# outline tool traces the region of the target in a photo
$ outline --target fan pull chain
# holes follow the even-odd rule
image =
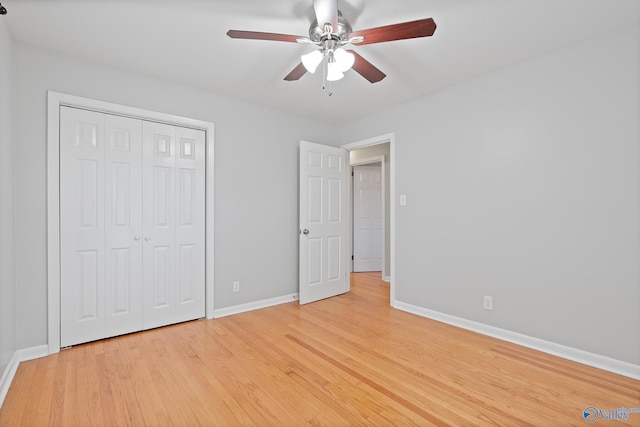
[[[325,62],[324,57],[323,59],[322,67],[323,71],[323,90],[325,90],[327,81],[326,78],[328,63]]]
[[[323,68],[322,66],[323,72],[323,91],[327,89],[327,83],[328,63],[328,57],[326,61],[323,58]],[[328,96],[332,96],[332,83],[330,80],[328,85],[329,87]]]

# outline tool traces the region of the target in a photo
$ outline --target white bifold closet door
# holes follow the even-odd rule
[[[61,325],[61,347],[202,317],[205,311],[204,256],[204,168],[205,132],[68,107],[61,107],[60,117]]]

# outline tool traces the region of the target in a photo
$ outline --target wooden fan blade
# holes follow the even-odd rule
[[[304,65],[304,64],[301,63],[295,67],[284,79],[286,81],[295,81],[300,79],[307,71]]]
[[[368,29],[351,33],[350,37],[363,36],[365,40],[357,44],[358,46],[377,43],[415,38],[428,37],[433,35],[436,29],[436,24],[432,18],[425,19],[402,23]]]
[[[261,40],[276,41],[289,42],[296,43],[298,39],[306,37],[285,34],[271,33],[250,31],[234,30],[230,30],[226,33],[230,38],[241,39]]]
[[[375,83],[380,81],[386,77],[386,75],[371,63],[356,52],[352,50],[347,50],[355,56],[355,61],[352,69],[362,76],[370,82]]]
[[[331,24],[334,32],[338,30],[338,11],[337,0],[314,0],[313,3],[318,25],[322,28],[324,24],[328,23]]]

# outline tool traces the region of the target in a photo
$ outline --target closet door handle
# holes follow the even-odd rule
[[[136,241],[138,241],[142,238],[139,236],[135,236],[134,239]]]
[[[151,237],[150,236],[146,236],[145,235],[144,240],[147,241],[151,240]]]

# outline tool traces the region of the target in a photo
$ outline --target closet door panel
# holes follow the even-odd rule
[[[142,121],[135,119],[105,114],[105,232],[105,292],[106,336],[113,336],[142,330]]]
[[[61,347],[103,338],[105,321],[104,306],[104,181],[102,177],[104,173],[104,118],[102,114],[68,107],[60,107],[60,191],[61,299]]]
[[[144,329],[205,317],[205,254],[204,250],[205,224],[204,198],[205,192],[205,133],[201,131],[156,123],[143,122],[143,216],[144,240],[143,254],[144,262],[144,308],[143,321]]]
[[[177,181],[176,190],[177,207],[176,212],[176,237],[177,299],[176,314],[179,321],[204,317],[205,313],[205,199],[205,131],[176,127],[176,177]]]
[[[143,330],[176,322],[175,317],[176,295],[175,280],[175,214],[176,208],[175,185],[175,126],[150,122],[143,122],[143,295]]]

